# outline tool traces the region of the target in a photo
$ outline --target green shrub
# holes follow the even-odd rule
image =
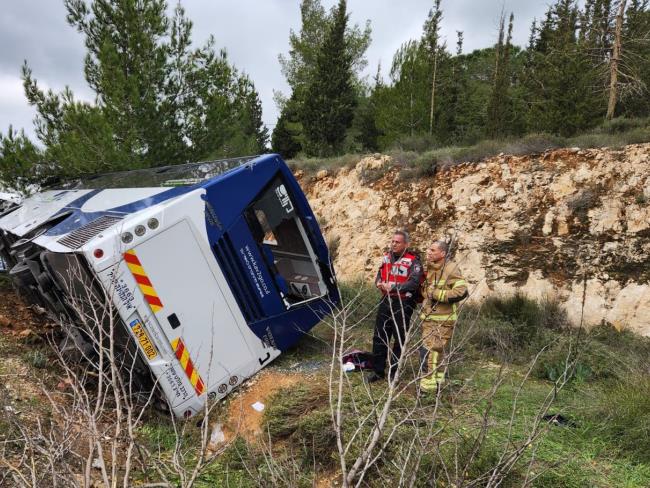
[[[611,134],[627,132],[640,128],[647,128],[650,124],[650,118],[634,118],[618,117],[608,121],[606,121],[599,127],[595,130]]]
[[[312,175],[323,169],[333,170],[335,171],[344,167],[352,167],[365,156],[361,154],[342,154],[344,155],[327,158],[309,158],[300,156],[287,162],[292,171],[302,170],[308,175]]]
[[[38,349],[33,349],[26,352],[24,357],[25,361],[33,367],[39,369],[45,368],[48,364],[48,358],[46,354],[42,350]]]
[[[459,320],[459,333],[468,335],[470,345],[479,351],[508,362],[526,362],[531,359],[541,350],[556,340],[560,331],[568,327],[567,315],[558,302],[551,300],[536,301],[520,293],[505,297],[490,297],[478,306],[465,306]]]
[[[364,185],[367,185],[380,179],[386,175],[391,169],[391,165],[384,165],[374,168],[364,167],[360,169],[358,174],[360,182]]]
[[[412,151],[407,151],[400,149],[391,149],[387,151],[387,155],[391,158],[393,164],[398,165],[396,166],[412,167],[414,166],[419,157],[419,153]]]
[[[569,145],[581,148],[593,148],[612,147],[614,148],[619,147],[625,144],[625,139],[619,135],[603,133],[587,133],[572,137],[568,141]]]
[[[559,341],[551,346],[549,350],[542,354],[535,365],[533,372],[536,377],[553,381],[560,380],[564,374],[567,380],[576,380],[581,382],[611,377],[616,373],[612,367],[613,354],[608,348],[596,341],[571,337],[567,335],[562,337]]]
[[[627,330],[620,331],[608,325],[602,325],[593,329],[589,333],[589,337],[607,347],[614,355],[614,362],[620,370],[644,372],[650,371],[650,338],[640,336],[631,331]]]
[[[435,148],[438,144],[435,136],[430,136],[425,134],[425,135],[404,136],[398,139],[393,145],[394,147],[404,151],[410,151],[420,153]]]
[[[640,127],[632,130],[624,134],[624,144],[638,144],[643,143],[650,142],[650,126],[642,128]]]
[[[200,476],[199,480],[204,483],[197,486],[234,486],[244,488],[274,488],[278,486],[289,486],[299,488],[312,488],[314,480],[313,466],[305,466],[303,460],[294,457],[293,449],[286,450],[276,449],[273,444],[269,445],[250,444],[240,437],[234,440],[218,458],[216,463],[211,466]]]
[[[566,369],[570,380],[589,381],[612,379],[620,380],[631,374],[637,374],[647,371],[650,366],[650,340],[628,331],[619,332],[611,326],[603,325],[586,332],[578,329],[567,330],[551,348],[541,356],[533,371],[537,377],[553,381],[557,380]]]
[[[170,451],[175,448],[177,441],[177,435],[173,427],[168,418],[163,416],[152,418],[138,427],[137,431],[142,442],[147,446],[164,451]]]

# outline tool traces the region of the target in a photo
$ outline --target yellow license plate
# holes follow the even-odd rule
[[[157,352],[154,345],[149,338],[140,321],[136,319],[130,323],[131,330],[132,330],[139,343],[141,348],[145,354],[148,359],[151,360],[157,357]]]

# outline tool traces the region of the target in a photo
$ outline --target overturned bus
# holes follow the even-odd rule
[[[120,324],[121,344],[135,355],[140,382],[147,376],[177,416],[190,416],[202,409],[207,399],[220,399],[291,346],[333,309],[339,298],[327,248],[313,212],[292,173],[278,155],[267,155],[90,176],[36,194],[0,212],[0,253],[16,290],[29,302],[42,306],[52,315],[74,323],[81,312],[72,305],[72,298],[92,288],[101,292],[88,295],[107,298]],[[85,347],[83,333],[73,338],[77,347]]]

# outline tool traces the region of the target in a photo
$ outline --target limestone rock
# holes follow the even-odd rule
[[[650,228],[650,206],[646,206],[642,207],[636,204],[626,208],[627,224],[627,233],[637,233]]]
[[[642,284],[631,283],[621,290],[612,308],[606,315],[606,321],[610,323],[619,329],[629,329],[639,333],[648,334],[648,317],[650,317],[650,286],[646,284]]]
[[[620,200],[613,200],[609,198],[602,199],[602,206],[595,209],[589,210],[588,214],[590,221],[590,232],[593,234],[601,234],[609,231],[618,232],[622,231],[622,215],[623,205]]]
[[[305,188],[314,211],[328,223],[323,227],[327,238],[338,235],[339,245],[335,266],[339,280],[349,280],[360,276],[371,281],[377,268],[382,251],[389,243],[390,235],[396,226],[406,226],[416,247],[422,249],[434,239],[453,237],[458,249],[456,257],[470,286],[473,299],[477,300],[494,293],[506,294],[521,291],[535,298],[554,296],[561,300],[573,323],[594,326],[604,321],[650,336],[650,241],[647,237],[650,219],[650,188],[650,144],[635,144],[621,150],[597,149],[548,151],[541,156],[497,156],[481,162],[457,165],[439,172],[433,177],[394,183],[390,157],[383,155],[364,157],[351,171],[345,168],[311,180]],[[377,171],[370,185],[363,176],[367,170]]]

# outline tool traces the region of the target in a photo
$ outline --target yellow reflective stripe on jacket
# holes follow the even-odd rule
[[[461,286],[466,286],[466,281],[461,279],[462,280],[457,280],[452,287],[452,289]]]
[[[420,317],[423,320],[429,321],[444,322],[451,322],[456,321],[458,317],[455,311],[448,315],[440,315],[430,314],[428,315],[424,313],[421,314]]]
[[[446,291],[444,290],[440,290],[438,294],[438,296],[437,300],[440,301],[444,301],[446,293]]]

